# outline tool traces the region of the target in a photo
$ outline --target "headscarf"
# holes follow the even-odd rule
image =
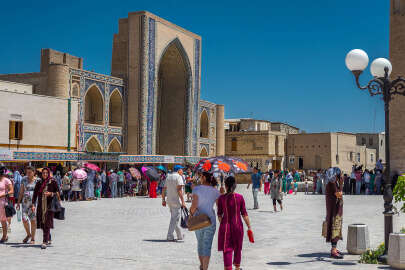
[[[336,176],[340,176],[341,174],[341,170],[337,167],[330,167],[326,172],[326,184],[330,183],[328,182],[332,182],[332,183],[336,181]]]
[[[43,179],[41,174],[42,183],[41,187],[39,191],[39,193],[42,193],[44,190],[46,186],[49,182],[51,178],[51,176],[50,169],[46,167],[42,169],[41,173],[42,175],[45,170],[48,171],[48,175],[47,179]]]

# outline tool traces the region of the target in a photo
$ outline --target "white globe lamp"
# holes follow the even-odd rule
[[[347,67],[350,71],[362,71],[367,67],[369,60],[368,56],[366,52],[360,49],[352,49],[346,56],[345,62]]]
[[[388,76],[391,74],[392,70],[392,66],[389,60],[388,60],[384,58],[376,58],[372,63],[370,68],[371,74],[375,77],[384,77],[385,75],[385,68],[388,68]]]

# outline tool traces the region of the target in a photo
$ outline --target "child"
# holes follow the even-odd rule
[[[95,194],[96,198],[100,198],[101,196],[101,192],[102,186],[101,181],[97,181],[97,185],[96,187]]]
[[[307,196],[308,192],[308,187],[309,185],[308,180],[305,180],[305,193]]]
[[[296,180],[294,180],[294,194],[297,195],[298,187],[298,182],[297,184]]]

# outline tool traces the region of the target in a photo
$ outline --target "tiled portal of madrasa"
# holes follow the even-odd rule
[[[8,145],[8,149],[18,148],[14,156],[35,155],[37,151],[44,156],[46,151],[63,153],[68,151],[117,155],[124,161],[141,161],[147,157],[157,161],[168,157],[196,159],[200,156],[224,155],[224,107],[207,101],[200,100],[201,62],[201,37],[148,12],[141,11],[128,14],[127,18],[120,19],[118,31],[113,38],[111,76],[83,70],[83,58],[77,57],[50,49],[42,49],[40,72],[0,75],[0,80],[5,84],[12,82],[31,86],[32,91],[6,93],[16,99],[24,99],[24,102],[30,102],[30,97],[48,96],[46,100],[37,104],[37,110],[49,110],[48,103],[55,99],[68,105],[66,120],[64,115],[49,123],[49,128],[55,129],[60,123],[62,132],[55,134],[55,142],[51,145],[38,129],[26,127],[31,125],[29,117],[24,112],[12,111],[1,116],[7,122],[21,121],[24,132],[23,138],[13,138],[0,134],[1,146]],[[32,136],[37,138],[36,143],[26,143]]]

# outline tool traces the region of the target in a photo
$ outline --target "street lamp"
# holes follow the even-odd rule
[[[359,78],[364,69],[368,66],[369,59],[367,53],[359,49],[354,49],[349,52],[346,57],[346,66],[355,76],[357,87],[363,90],[367,90],[371,96],[382,95],[384,103],[385,117],[385,135],[386,163],[384,197],[384,207],[385,241],[385,255],[387,254],[389,238],[390,233],[393,231],[393,207],[392,202],[393,198],[392,189],[392,184],[390,169],[389,126],[389,103],[394,95],[405,95],[405,79],[401,77],[390,81],[389,75],[391,74],[392,68],[390,61],[384,58],[378,58],[373,61],[370,68],[371,74],[375,77],[365,86],[361,86],[359,82]],[[385,256],[380,259],[385,260]]]

